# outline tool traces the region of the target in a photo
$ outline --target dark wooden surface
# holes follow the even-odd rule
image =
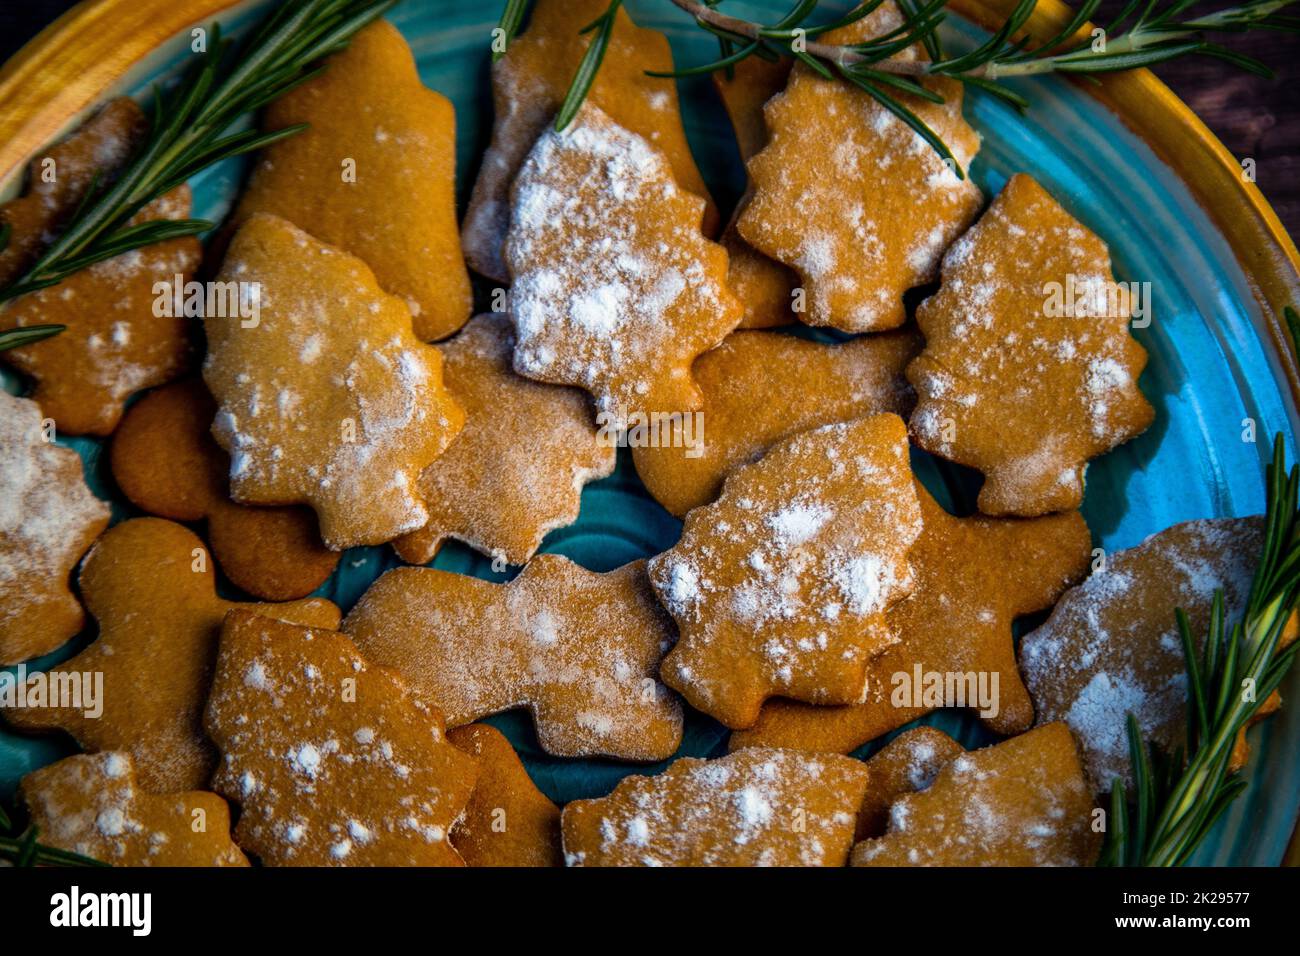
[[[1300,36],[1261,32],[1229,38],[1228,45],[1263,60],[1278,72],[1273,80],[1252,76],[1226,64],[1203,57],[1190,58],[1156,67],[1156,72],[1197,113],[1239,159],[1250,157],[1256,161],[1257,182],[1294,238],[1300,236]],[[73,0],[0,0],[0,60],[6,59],[50,21],[75,4]],[[1096,22],[1104,22],[1123,6],[1123,0],[1104,0]]]

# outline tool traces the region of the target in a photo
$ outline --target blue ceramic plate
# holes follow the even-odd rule
[[[1174,172],[1112,114],[1074,84],[1048,77],[1018,84],[1033,105],[1026,117],[977,92],[968,96],[966,115],[983,136],[983,147],[970,173],[989,197],[1016,171],[1029,172],[1110,245],[1118,279],[1152,283],[1153,315],[1150,326],[1135,333],[1151,357],[1140,384],[1158,413],[1152,429],[1090,467],[1084,511],[1097,545],[1109,551],[1130,546],[1176,522],[1199,517],[1248,515],[1263,510],[1262,470],[1273,432],[1284,431],[1294,458],[1292,416],[1280,365],[1263,334],[1259,309],[1230,246]],[[390,15],[412,46],[424,82],[453,100],[458,115],[458,196],[465,201],[491,128],[487,43],[503,3],[467,4],[444,0],[408,0]],[[1300,707],[1291,706],[1253,731],[1249,786],[1195,859],[1201,864],[1274,865],[1280,861],[1300,805]],[[672,546],[681,526],[648,497],[625,456],[614,475],[585,489],[578,523],[550,534],[542,550],[562,553],[595,570],[606,570]],[[492,719],[516,744],[537,784],[555,801],[603,795],[624,775],[648,770],[607,761],[555,759],[540,752],[527,717],[513,712]],[[687,130],[698,162],[721,204],[733,202],[745,180],[727,122],[707,80],[691,80],[680,86]],[[716,44],[664,0],[630,0],[628,7],[638,22],[667,32],[679,64],[702,62],[716,54]],[[22,774],[74,750],[67,740],[22,737],[0,730],[0,796],[8,798]],[[397,562],[386,547],[349,551],[336,574],[318,591],[348,610],[373,579]],[[195,214],[218,219],[227,211],[244,168],[229,162],[195,179]],[[150,82],[171,75],[187,58],[179,36],[135,68],[119,88],[143,98]],[[97,440],[67,439],[83,456],[92,489],[113,499],[116,520],[132,513],[113,488]],[[725,730],[695,714],[688,720],[683,755],[721,755],[725,750]],[[440,568],[496,579],[484,557],[453,543],[433,563]],[[950,711],[926,718],[971,746],[991,740],[968,716]],[[945,40],[954,48],[969,47],[985,34],[968,23],[949,21]],[[771,21],[789,5],[729,2],[731,12]],[[246,2],[222,17],[227,28],[246,29],[266,4]],[[918,468],[941,497],[949,498],[932,464],[918,454]],[[50,665],[84,647],[92,632],[40,663]],[[1288,698],[1300,702],[1300,668],[1282,689]],[[1246,419],[1254,420],[1258,443],[1242,441]],[[848,2],[825,4],[839,12]]]

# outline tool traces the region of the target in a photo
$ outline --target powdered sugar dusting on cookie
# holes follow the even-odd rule
[[[912,571],[906,556],[922,525],[899,419],[885,415],[809,430],[775,445],[762,460],[732,471],[717,502],[690,512],[679,545],[651,560],[650,575],[661,600],[678,623],[682,638],[665,663],[665,679],[698,707],[735,726],[745,726],[752,709],[771,693],[821,703],[851,703],[862,698],[867,661],[897,640],[883,614],[912,590]]]
[[[1154,414],[1136,385],[1147,355],[1129,334],[1127,298],[1115,296],[1116,309],[1109,312],[1108,293],[1114,289],[1106,244],[1075,221],[1031,178],[1015,175],[979,222],[951,247],[943,260],[941,290],[921,305],[916,318],[927,340],[924,352],[908,367],[907,376],[917,390],[918,404],[911,421],[913,436],[926,450],[980,469],[989,478],[980,495],[980,510],[990,514],[1035,515],[1077,507],[1082,495],[1084,466],[1088,460],[1135,436],[1149,424]]]
[[[570,803],[564,810],[562,821],[565,856],[569,865],[707,866],[711,865],[838,866],[844,863],[852,839],[856,812],[869,775],[861,763],[848,757],[753,748],[715,760],[679,759],[658,777],[631,776],[624,778],[608,798]]]
[[[1023,639],[1020,662],[1041,723],[1064,719],[1078,737],[1090,779],[1098,790],[1108,790],[1113,779],[1131,780],[1125,716],[1132,712],[1147,739],[1169,750],[1183,741],[1187,690],[1183,647],[1176,626],[1175,609],[1184,608],[1198,637],[1204,634],[1215,588],[1223,588],[1228,623],[1235,621],[1243,611],[1260,546],[1262,525],[1259,518],[1199,520],[1176,525],[1147,539],[1140,546],[1108,556],[1105,569],[1094,572],[1083,584],[1066,593],[1047,622]]]
[[[223,755],[212,786],[243,806],[236,834],[241,844],[275,865],[455,865],[461,861],[447,841],[447,831],[464,808],[474,781],[473,761],[446,741],[439,713],[413,700],[403,683],[384,669],[371,667],[344,636],[332,632],[307,630],[244,613],[227,618],[206,724]],[[261,676],[250,684],[246,677],[252,668]]]
[[[524,564],[536,551],[546,534],[577,519],[583,485],[613,472],[617,452],[610,442],[601,440],[587,396],[575,389],[534,382],[515,374],[510,365],[515,340],[507,317],[481,314],[444,347],[446,385],[466,413],[466,425],[449,449],[421,473],[417,489],[431,514],[426,527],[395,542],[399,556],[411,563],[425,563],[437,553],[444,537],[458,538],[488,555],[504,557],[511,564]]]
[[[491,139],[473,187],[461,234],[466,259],[476,271],[504,283],[510,276],[501,252],[510,223],[510,188],[527,155],[551,123],[594,33],[581,29],[606,12],[606,0],[544,0],[533,7],[527,31],[510,42],[507,53],[491,66],[495,118]],[[672,72],[672,57],[662,33],[636,27],[624,7],[616,11],[606,54],[586,99],[664,153],[680,186],[704,198],[708,194],[686,140],[673,79],[648,75],[648,71]]]
[[[959,756],[940,771],[930,788],[903,796],[892,806],[886,835],[857,844],[853,852],[853,865],[887,866],[1091,866],[1099,848],[1099,835],[1092,832],[1093,800],[1082,773],[1068,728],[1059,723],[1036,729],[991,747]]]
[[[11,663],[53,649],[56,644],[38,650],[6,646],[26,616],[51,601],[68,603],[79,620],[76,601],[67,591],[67,576],[96,534],[108,523],[109,507],[93,495],[84,483],[80,459],[75,452],[47,441],[41,409],[33,402],[0,392],[0,587],[6,599],[0,603],[0,660]],[[72,634],[55,635],[59,642]]]
[[[343,252],[320,243],[283,220],[259,214],[244,224],[228,252],[221,279],[260,283],[260,316],[252,326],[237,319],[206,321],[210,347],[203,374],[220,405],[212,432],[231,455],[231,492],[240,501],[264,504],[310,503],[317,510],[325,543],[333,548],[380,543],[422,526],[429,517],[415,486],[420,471],[446,448],[463,423],[463,416],[442,385],[441,353],[413,337],[410,313],[397,298],[382,293],[365,264]]]
[[[130,866],[247,866],[247,860],[230,838],[228,810],[214,793],[191,792],[160,795],[148,793],[138,786],[130,756],[122,751],[72,756],[26,776],[20,786],[43,843],[111,864]],[[200,818],[204,826],[199,830],[193,826]]]
[[[398,569],[385,575],[369,589],[342,625],[370,660],[398,669],[421,695],[444,710],[451,727],[515,707],[527,707],[533,715],[541,745],[549,753],[570,757],[601,755],[643,760],[664,759],[676,750],[681,736],[681,706],[657,679],[660,661],[673,640],[672,628],[649,588],[642,561],[605,574],[595,574],[558,555],[544,554],[532,559],[518,578],[503,586],[434,569]]]
[[[679,411],[697,407],[700,398],[688,375],[692,358],[717,344],[740,321],[741,307],[725,286],[726,253],[700,234],[702,201],[678,188],[666,158],[646,140],[619,126],[589,103],[564,132],[545,131],[520,170],[505,257],[514,277],[509,304],[518,335],[513,363],[519,373],[545,381],[582,386],[595,396],[600,410],[616,415],[633,410]]]
[[[859,332],[895,327],[905,322],[902,293],[935,277],[942,252],[976,216],[982,196],[969,178],[961,179],[917,133],[864,92],[838,79],[828,80],[797,64],[785,91],[769,101],[764,111],[770,142],[748,165],[755,187],[736,225],[741,235],[753,247],[798,271],[807,287],[807,311],[797,317],[810,324]],[[950,146],[959,165],[965,170],[979,147],[979,135],[961,119],[961,86],[954,81],[930,79],[925,83],[946,98],[942,105],[901,96]],[[894,3],[886,3],[858,22],[822,37],[827,43],[853,43],[891,31],[903,23]],[[908,48],[897,59],[916,59],[920,51]],[[835,216],[812,215],[811,210],[836,209]]]

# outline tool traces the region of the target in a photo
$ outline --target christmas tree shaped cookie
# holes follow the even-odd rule
[[[510,217],[512,183],[527,154],[559,110],[593,34],[582,30],[607,12],[607,0],[539,0],[534,4],[527,32],[512,41],[492,70],[495,119],[491,141],[480,166],[463,224],[462,240],[467,261],[477,272],[503,283],[511,279],[502,254]],[[672,72],[673,62],[666,36],[656,31],[637,27],[623,6],[617,9],[607,51],[586,98],[617,123],[663,151],[677,185],[705,200],[704,232],[713,235],[718,215],[689,149],[678,106],[676,83],[670,78],[648,76],[647,72]]]
[[[658,596],[678,624],[681,638],[662,664],[663,679],[696,707],[734,729],[752,726],[765,699],[777,695],[820,704],[857,703],[864,698],[869,661],[899,640],[885,613],[913,590],[914,578],[908,555],[921,530],[921,514],[910,471],[904,425],[896,415],[882,415],[805,431],[774,445],[758,462],[732,470],[717,501],[689,512],[678,545],[650,560],[650,577]]]
[[[852,863],[857,866],[1092,866],[1101,848],[1101,831],[1094,829],[1094,806],[1070,731],[1063,723],[1052,723],[988,748],[961,755],[946,766],[928,789],[900,797],[891,807],[889,829],[884,836],[859,843],[853,848]]]
[[[697,409],[701,399],[690,372],[692,359],[718,344],[739,322],[742,307],[726,287],[727,253],[699,232],[704,201],[676,186],[666,158],[652,143],[619,125],[589,102],[564,132],[545,131],[525,161],[516,180],[505,258],[514,278],[509,304],[517,333],[514,367],[520,373],[540,381],[580,386],[595,395],[599,410],[621,421],[631,412],[678,412]]]
[[[1151,537],[1134,548],[1115,553],[1083,583],[1065,594],[1045,623],[1023,639],[1020,651],[1021,666],[1040,722],[1065,721],[1074,732],[1094,791],[1108,792],[1115,778],[1132,783],[1126,723],[1130,712],[1137,720],[1144,739],[1168,752],[1185,744],[1187,696],[1185,653],[1177,628],[1176,609],[1183,609],[1198,640],[1207,633],[1215,588],[1224,591],[1226,621],[1241,619],[1262,546],[1263,522],[1260,517],[1198,520],[1176,525]],[[1234,765],[1245,763],[1244,729],[1234,756]],[[1274,711],[1281,701],[1275,694],[1261,706],[1261,714]],[[1295,638],[1294,619],[1282,637],[1283,647]]]
[[[382,292],[368,266],[347,253],[321,243],[284,220],[260,213],[243,224],[228,249],[219,281],[239,282],[258,305],[252,317],[209,318],[206,323],[209,349],[203,376],[219,405],[213,435],[230,455],[230,489],[235,500],[249,504],[308,504],[317,512],[323,542],[332,549],[385,542],[423,526],[430,518],[416,487],[420,472],[444,451],[463,425],[463,414],[443,386],[441,352],[413,336],[409,312],[400,299]]]
[[[56,444],[38,405],[0,390],[0,589],[5,597],[0,603],[0,667],[15,664],[53,651],[79,631],[85,621],[82,607],[67,585],[70,572],[108,523],[110,509],[86,488],[80,459],[74,451]]]
[[[476,782],[476,761],[447,741],[439,711],[417,703],[397,675],[368,663],[344,635],[274,621],[249,612],[234,611],[225,620],[204,724],[222,754],[212,787],[242,807],[235,832],[238,842],[267,865],[328,866],[456,866],[464,864],[447,837],[463,811]]]
[[[1015,617],[1048,608],[1064,590],[1087,573],[1091,536],[1079,512],[1028,519],[957,518],[948,514],[918,482],[917,493],[921,503],[922,531],[909,556],[916,575],[916,590],[889,611],[888,619],[900,639],[870,664],[867,695],[860,704],[840,707],[814,707],[783,700],[768,701],[755,726],[732,735],[732,747],[771,746],[847,752],[940,707],[963,706],[978,713],[988,728],[999,734],[1020,733],[1033,723],[1034,711],[1016,665],[1012,626]]]
[[[868,770],[861,762],[844,756],[753,749],[715,760],[679,759],[658,777],[626,776],[607,798],[569,802],[562,813],[563,846],[570,866],[844,866],[853,837],[855,817],[867,786]]]
[[[1136,384],[1148,356],[1128,332],[1129,302],[1112,281],[1107,246],[1065,212],[1032,178],[1016,174],[977,224],[944,257],[941,290],[918,308],[917,319],[927,344],[907,373],[919,396],[910,424],[913,437],[926,450],[980,470],[987,478],[979,496],[979,507],[985,514],[1030,516],[1077,508],[1082,500],[1086,462],[1143,432],[1155,416]],[[1083,294],[1064,302],[1068,288]],[[1054,302],[1053,287],[1063,301]]]
[[[19,787],[42,843],[117,866],[249,866],[248,860],[230,838],[230,808],[217,794],[201,791],[149,793],[140,786],[130,753],[111,751],[106,753],[74,755],[24,776]]]
[[[446,452],[422,471],[417,488],[431,516],[426,526],[395,541],[396,552],[409,563],[422,564],[434,558],[445,538],[458,538],[488,555],[499,556],[512,564],[523,564],[534,554],[547,532],[576,521],[583,484],[613,472],[616,454],[612,442],[600,440],[587,396],[576,389],[534,382],[517,375],[511,368],[514,339],[508,318],[484,314],[475,318],[457,337],[443,346],[446,387],[467,416],[464,428]]]
[[[455,205],[455,123],[452,103],[420,82],[409,47],[395,27],[380,19],[357,34],[343,51],[328,59],[324,72],[269,104],[263,123],[270,130],[307,122],[309,129],[274,144],[263,152],[234,217],[238,223],[261,211],[286,219],[316,238],[365,260],[385,291],[402,299],[409,308],[417,337],[428,341],[450,335],[470,317],[473,297],[460,248]]]
[[[0,286],[8,285],[22,276],[82,203],[97,177],[101,184],[119,170],[147,131],[148,123],[142,110],[129,97],[118,97],[108,102],[68,137],[50,147],[29,163],[28,186],[24,194],[0,205],[0,222],[9,227],[9,240],[0,251]]]
[[[784,92],[770,100],[764,110],[770,143],[748,163],[753,191],[736,224],[741,237],[754,248],[797,271],[806,294],[806,310],[796,314],[808,324],[861,332],[899,327],[906,319],[902,296],[910,288],[934,280],[943,251],[972,222],[983,200],[977,186],[956,174],[921,136],[863,90],[838,77],[828,80],[804,65],[796,65]],[[905,93],[892,92],[946,142],[964,171],[979,148],[979,135],[961,119],[962,86],[955,80],[935,76],[923,84],[945,100],[939,105]],[[818,38],[825,43],[850,44],[891,31],[902,24],[896,7],[889,2],[855,23]],[[912,47],[896,56],[914,60],[920,53]]]
[[[176,279],[187,283],[199,263],[202,248],[193,236],[151,244],[88,266],[55,285],[16,298],[0,312],[0,329],[50,324],[65,325],[65,330],[53,337],[5,351],[3,359],[34,382],[33,397],[63,433],[105,436],[114,430],[128,400],[135,392],[176,379],[192,362],[191,322],[172,307]],[[184,184],[146,205],[127,224],[133,226],[153,220],[190,218],[191,192]],[[158,283],[167,284],[160,296]]]

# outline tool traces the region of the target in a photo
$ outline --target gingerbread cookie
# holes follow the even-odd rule
[[[443,348],[445,385],[466,415],[465,426],[448,450],[421,473],[417,488],[431,516],[426,526],[395,541],[396,552],[408,563],[422,564],[434,558],[446,537],[456,538],[487,554],[504,557],[511,565],[527,562],[550,530],[572,523],[578,517],[581,489],[586,482],[609,475],[616,465],[616,451],[611,442],[601,440],[586,396],[578,390],[534,382],[516,375],[511,367],[514,339],[508,318],[481,314]]]
[[[57,323],[66,327],[60,334],[1,353],[5,361],[34,381],[33,397],[63,433],[109,435],[117,425],[127,401],[135,392],[175,379],[191,365],[190,320],[170,305],[160,317],[157,308],[159,301],[175,302],[175,277],[187,282],[200,260],[201,248],[196,237],[185,237],[145,246],[88,266],[58,284],[14,299],[0,314],[0,329]],[[130,222],[131,226],[158,219],[188,219],[192,200],[188,185],[182,185],[144,207]],[[155,286],[167,284],[161,296]]]
[[[478,777],[464,814],[451,831],[451,843],[470,867],[506,866],[550,867],[563,865],[563,856],[560,841],[560,810],[536,788],[510,743],[501,732],[487,724],[474,724],[452,729],[447,735],[451,743],[478,760]]]
[[[439,706],[452,727],[516,707],[529,708],[542,748],[553,755],[572,757],[602,755],[631,760],[663,760],[675,752],[682,736],[682,711],[675,697],[655,679],[663,655],[673,639],[672,627],[651,593],[642,560],[604,574],[593,573],[559,555],[539,554],[517,578],[503,585],[435,569],[397,568],[385,574],[365,593],[341,626],[370,660],[401,672],[421,698]]]
[[[204,725],[222,753],[212,787],[242,807],[235,833],[239,843],[267,865],[332,866],[456,866],[464,863],[448,839],[449,830],[462,813],[474,786],[477,762],[447,742],[439,712],[416,702],[398,676],[366,662],[349,639],[335,632],[306,629],[236,609],[227,615]]]
[[[210,542],[217,564],[238,587],[264,600],[288,600],[308,595],[330,576],[338,562],[338,554],[322,546],[314,514],[307,508],[251,508],[232,503],[225,490],[230,461],[208,431],[217,407],[202,382],[192,379],[170,384],[137,401],[124,417],[112,438],[110,461],[114,479],[130,501],[148,513],[178,521],[207,521]]]
[[[923,528],[909,556],[916,575],[916,590],[889,611],[888,621],[900,640],[869,664],[867,698],[859,704],[843,707],[815,707],[784,700],[768,701],[754,727],[732,734],[732,747],[769,746],[847,752],[942,706],[964,705],[979,714],[987,727],[1003,735],[1022,732],[1031,726],[1035,713],[1016,666],[1012,627],[1015,617],[1045,609],[1088,571],[1090,532],[1078,512],[1028,519],[957,518],[948,514],[918,482]]]
[[[539,0],[534,6],[527,32],[512,41],[505,55],[491,67],[495,116],[491,142],[482,160],[463,224],[462,239],[466,259],[475,271],[505,284],[510,278],[502,252],[510,219],[510,188],[529,151],[553,119],[565,97],[593,34],[582,30],[606,12],[608,0]],[[712,236],[718,215],[691,154],[679,111],[676,84],[672,78],[648,76],[647,71],[672,72],[673,62],[667,39],[657,31],[637,27],[623,7],[617,10],[607,50],[586,98],[625,128],[663,151],[677,185],[705,200],[704,229]]]
[[[980,470],[987,478],[977,501],[984,514],[1029,516],[1077,508],[1082,500],[1086,462],[1143,432],[1155,414],[1137,387],[1137,378],[1146,363],[1146,351],[1129,335],[1127,295],[1112,281],[1106,244],[1068,215],[1030,176],[1013,176],[986,214],[944,257],[941,290],[921,305],[916,316],[927,346],[906,371],[920,399],[911,419],[912,436],[926,450]],[[1055,314],[1049,289],[1077,290],[1086,303],[1070,302],[1067,314]]]
[[[394,25],[379,19],[355,35],[345,49],[327,60],[324,71],[267,106],[263,124],[270,130],[307,122],[309,128],[264,150],[234,216],[236,224],[259,212],[278,215],[318,239],[366,261],[385,291],[406,301],[417,337],[426,341],[446,337],[463,325],[472,312],[472,292],[460,247],[455,205],[455,118],[451,101],[421,84],[410,49]]]
[[[420,472],[444,451],[463,425],[463,413],[443,387],[441,354],[412,335],[409,312],[400,300],[381,291],[370,268],[349,254],[320,243],[285,220],[259,213],[246,221],[230,244],[220,279],[248,283],[259,290],[259,314],[252,318],[207,318],[208,353],[203,375],[219,406],[212,433],[230,455],[230,489],[235,500],[250,504],[309,504],[316,511],[324,544],[333,549],[381,543],[423,526],[430,517],[415,487]]]
[[[650,142],[621,126],[589,102],[562,134],[550,129],[542,135],[521,168],[513,189],[514,203],[504,257],[514,279],[509,302],[518,337],[514,357],[515,371],[537,380],[582,386],[596,397],[599,410],[622,421],[631,412],[680,412],[699,408],[701,397],[689,371],[693,358],[715,346],[739,323],[742,307],[726,287],[727,253],[700,233],[703,200],[677,187],[665,156]]]
[[[797,274],[786,266],[757,251],[741,238],[736,228],[736,220],[747,199],[742,197],[719,242],[726,249],[729,259],[728,284],[745,308],[739,328],[765,328],[795,322],[793,297],[799,281]],[[731,71],[714,72],[712,76],[734,131],[742,160],[747,162],[765,146],[768,138],[763,115],[764,104],[785,87],[792,62],[784,59],[773,62],[752,56],[734,65]]]
[[[562,814],[563,847],[570,866],[842,866],[846,862],[854,831],[855,815],[868,784],[868,769],[860,762],[844,756],[752,749],[714,760],[678,759],[660,776],[626,776],[608,797],[567,803]]]
[[[1139,546],[1107,556],[1105,567],[1063,596],[1047,622],[1024,638],[1019,656],[1039,722],[1065,721],[1076,734],[1093,789],[1108,792],[1114,779],[1132,782],[1126,724],[1129,712],[1137,719],[1144,739],[1169,752],[1185,743],[1187,695],[1185,654],[1176,623],[1175,609],[1183,609],[1199,642],[1207,632],[1214,590],[1223,589],[1227,623],[1239,620],[1244,611],[1262,544],[1262,519],[1254,517],[1198,520],[1179,524],[1146,539]],[[1295,638],[1293,627],[1284,637],[1284,644]],[[1237,760],[1244,761],[1244,747],[1239,747]]]
[[[903,796],[891,807],[888,833],[854,846],[851,864],[858,866],[1091,866],[1100,851],[1101,833],[1093,830],[1094,806],[1070,731],[1064,724],[1055,722],[995,745],[957,757],[940,772],[929,789]]]
[[[0,223],[9,227],[9,239],[0,250],[0,288],[21,278],[82,203],[97,177],[100,187],[120,169],[147,131],[148,123],[141,109],[128,97],[119,97],[109,101],[67,138],[49,148],[29,163],[27,189],[23,195],[0,205]]]
[[[657,595],[679,625],[681,639],[663,662],[662,678],[696,707],[734,729],[753,725],[765,698],[778,695],[825,705],[862,701],[869,661],[898,639],[885,614],[915,586],[908,554],[921,531],[921,514],[909,467],[905,428],[898,416],[883,414],[806,431],[773,445],[759,461],[734,469],[727,478],[718,501],[689,512],[678,544],[649,561],[649,574]]]
[[[756,460],[774,442],[808,428],[883,412],[907,416],[915,399],[902,374],[907,362],[920,350],[919,336],[903,331],[859,338],[839,345],[823,344],[772,332],[732,333],[719,347],[700,356],[691,369],[704,397],[701,418],[680,417],[670,422],[669,440],[634,445],[633,456],[637,472],[651,494],[669,511],[678,517],[716,498],[726,474],[736,466]],[[703,424],[703,434],[686,433],[697,421]]]
[[[210,792],[192,791],[157,795],[144,792],[139,786],[130,753],[119,751],[71,756],[24,776],[19,788],[42,843],[118,866],[249,866],[248,860],[230,838],[230,809],[224,800]]]
[[[2,711],[9,722],[23,729],[65,729],[88,751],[122,750],[132,754],[141,786],[155,794],[206,787],[216,756],[201,727],[201,712],[208,692],[222,617],[232,608],[245,607],[306,625],[325,628],[337,627],[339,611],[329,600],[311,599],[279,605],[243,605],[220,599],[215,595],[215,569],[200,539],[181,525],[155,518],[139,518],[117,524],[100,539],[85,560],[78,580],[84,602],[99,624],[99,636],[86,650],[49,671],[51,687],[57,679],[82,691],[72,697]]]
[[[84,482],[81,460],[73,450],[53,444],[38,404],[0,391],[0,593],[0,667],[15,664],[53,651],[81,630],[84,620],[83,608],[68,586],[69,573],[109,522],[109,507],[93,495]]]
[[[902,297],[908,289],[934,280],[943,251],[974,219],[983,201],[979,190],[968,178],[960,179],[923,138],[870,95],[841,78],[826,79],[803,64],[794,66],[784,92],[770,99],[764,111],[770,142],[748,165],[753,191],[736,224],[740,235],[750,246],[796,270],[806,291],[806,310],[796,314],[805,323],[856,332],[894,328],[907,320]],[[979,135],[961,119],[962,85],[947,77],[929,77],[922,84],[945,100],[938,105],[907,93],[890,91],[948,144],[960,168],[966,170],[979,147]],[[853,44],[902,26],[896,6],[887,2],[864,18],[818,38],[827,44]],[[914,59],[923,54],[915,46],[896,54],[896,59]]]
[[[865,762],[868,772],[868,786],[858,813],[855,839],[860,840],[881,836],[887,831],[890,806],[904,795],[927,789],[945,766],[965,752],[965,748],[945,733],[932,727],[922,725],[900,735]]]

